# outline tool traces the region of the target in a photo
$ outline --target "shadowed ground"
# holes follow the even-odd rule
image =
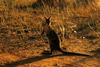
[[[70,53],[70,51],[68,55],[64,54],[52,55],[48,55],[38,56],[34,56],[30,58],[25,59],[14,62],[10,63],[6,63],[5,65],[0,65],[0,67],[14,67],[20,65],[22,65],[34,62],[44,60],[42,59],[46,59],[59,56],[83,56],[83,55],[88,57],[92,57],[84,54],[74,53]]]

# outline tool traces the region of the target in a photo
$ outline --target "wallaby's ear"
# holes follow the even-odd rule
[[[46,21],[47,18],[48,17],[44,17]]]
[[[46,22],[49,26],[51,16],[47,18],[45,17],[44,17],[46,21]]]
[[[51,17],[50,15],[47,19],[47,17],[43,17],[47,20],[48,19],[49,21]]]
[[[50,21],[51,16],[47,18],[49,19]]]

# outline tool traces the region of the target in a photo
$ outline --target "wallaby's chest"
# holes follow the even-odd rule
[[[44,26],[43,29],[44,32],[47,33],[50,31],[50,27],[46,26]]]
[[[55,41],[56,39],[58,42],[59,39],[55,31],[51,28],[50,28],[49,24],[48,26],[44,26],[43,29],[45,33],[49,40]]]

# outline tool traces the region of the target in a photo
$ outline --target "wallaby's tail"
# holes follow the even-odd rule
[[[92,55],[83,54],[79,53],[67,52],[64,51],[60,49],[59,51],[65,54],[70,55],[82,56],[90,56]]]

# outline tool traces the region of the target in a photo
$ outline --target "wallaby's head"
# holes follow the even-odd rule
[[[46,18],[48,17],[44,17],[45,20],[44,21],[42,24],[42,33],[43,35],[45,31],[46,33],[51,29],[49,25],[50,23],[50,17]]]
[[[46,18],[47,17],[44,17],[45,19],[45,23],[49,25],[50,23],[50,19],[51,17]]]

